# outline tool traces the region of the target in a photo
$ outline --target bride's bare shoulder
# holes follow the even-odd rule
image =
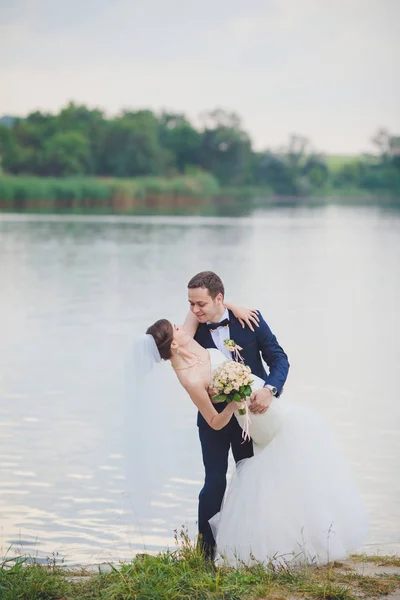
[[[181,384],[189,394],[200,391],[207,390],[209,385],[209,375],[201,369],[196,369],[198,370],[187,373],[179,375],[179,379]]]

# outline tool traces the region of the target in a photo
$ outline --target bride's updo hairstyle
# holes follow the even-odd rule
[[[157,321],[147,329],[146,334],[150,334],[154,339],[160,355],[163,360],[168,360],[171,356],[171,346],[173,339],[173,328],[171,323],[166,319],[161,319]]]

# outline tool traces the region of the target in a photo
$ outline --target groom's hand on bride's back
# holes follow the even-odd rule
[[[266,412],[271,404],[274,397],[270,389],[266,387],[264,387],[252,393],[250,397],[249,408],[250,412],[257,414],[262,414]]]

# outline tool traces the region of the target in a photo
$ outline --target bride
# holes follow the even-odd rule
[[[366,533],[366,521],[364,509],[346,464],[327,426],[309,409],[279,398],[274,399],[268,411],[262,414],[251,414],[250,433],[254,446],[254,456],[240,461],[220,511],[210,522],[216,542],[217,555],[235,567],[240,563],[294,561],[322,563],[344,558],[364,542]],[[210,386],[213,372],[228,358],[216,348],[205,349],[193,339],[197,326],[197,319],[188,317],[183,328],[162,319],[153,324],[137,344],[135,357],[141,357],[140,368],[150,370],[155,362],[169,361],[179,381],[208,424],[215,430],[223,429],[234,417],[243,428],[246,417],[238,415],[238,402],[228,403],[222,412],[218,412],[213,404]],[[266,382],[252,374],[252,392],[261,387]]]

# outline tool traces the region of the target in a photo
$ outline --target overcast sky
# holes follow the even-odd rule
[[[150,108],[156,111],[164,109],[183,112],[195,122],[199,112],[217,107],[235,111],[242,117],[244,128],[250,133],[256,149],[277,148],[294,132],[308,136],[316,149],[334,153],[354,153],[371,149],[370,139],[378,128],[383,126],[400,135],[400,0],[67,0],[0,0],[0,67],[1,73],[0,114],[24,115],[33,110],[57,111],[70,100],[106,110],[107,115],[114,115],[123,108]]]

